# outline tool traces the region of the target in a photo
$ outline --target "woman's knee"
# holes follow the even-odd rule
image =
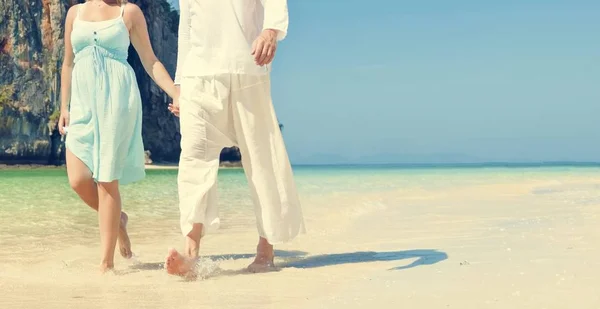
[[[92,178],[90,177],[85,177],[84,175],[80,175],[72,176],[74,175],[69,175],[69,183],[71,188],[78,193],[87,191],[91,189],[93,189],[94,182]]]
[[[118,180],[115,180],[111,182],[98,182],[97,184],[98,188],[98,192],[99,194],[103,194],[114,195],[119,193],[119,191]]]
[[[85,192],[94,189],[94,185],[95,183],[91,173],[83,163],[69,152],[67,154],[67,172],[69,183],[72,189],[77,192]]]

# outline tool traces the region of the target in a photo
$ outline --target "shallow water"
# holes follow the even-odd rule
[[[567,180],[571,177],[595,177],[599,169],[558,167],[548,168],[427,168],[373,167],[298,167],[295,172],[298,188],[309,218],[312,213],[340,210],[347,212],[361,212],[361,208],[377,207],[378,200],[353,200],[349,197],[364,194],[375,195],[379,193],[393,191],[397,194],[422,194],[426,192],[489,184],[507,184],[527,180],[549,181],[548,185],[541,185],[532,190],[532,194],[553,196],[560,193],[571,198],[566,202],[577,203],[596,203],[600,197],[589,192],[598,192],[598,184],[577,184],[563,185],[554,179]],[[32,170],[0,170],[0,258],[4,263],[42,261],[45,253],[72,245],[86,245],[97,242],[97,217],[69,188],[65,169],[36,169]],[[146,180],[122,187],[123,206],[130,218],[130,235],[137,243],[150,244],[157,238],[179,236],[176,178],[177,170],[148,170]],[[222,169],[219,174],[219,206],[221,213],[221,229],[216,233],[243,232],[254,229],[253,208],[243,169]],[[24,254],[16,256],[11,253],[16,250]]]

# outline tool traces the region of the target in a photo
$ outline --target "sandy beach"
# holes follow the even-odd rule
[[[365,192],[350,192],[303,196],[308,233],[293,242],[277,248],[279,271],[262,274],[247,274],[243,269],[251,262],[257,238],[251,216],[240,216],[230,220],[228,227],[206,237],[202,246],[201,280],[188,282],[167,275],[161,266],[168,247],[182,248],[182,240],[171,214],[166,223],[161,223],[161,216],[140,222],[133,213],[130,230],[136,256],[131,262],[118,258],[116,274],[101,276],[96,273],[98,247],[96,230],[89,235],[76,235],[64,249],[49,246],[42,256],[28,256],[18,252],[1,252],[4,260],[0,274],[0,308],[352,308],[532,308],[571,308],[586,309],[599,308],[600,246],[600,176],[597,170],[538,173],[521,172],[497,173],[492,170],[489,174],[461,177],[449,173],[445,182],[429,174],[410,176],[423,181],[423,185]],[[164,232],[151,234],[152,226]],[[300,175],[299,181],[304,189],[307,185]],[[25,236],[21,246],[29,246]]]

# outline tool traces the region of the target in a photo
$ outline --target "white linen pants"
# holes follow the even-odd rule
[[[220,154],[223,148],[236,145],[240,148],[243,167],[250,186],[256,216],[258,233],[272,244],[278,244],[292,240],[300,233],[304,233],[304,220],[289,160],[271,99],[269,75],[249,75],[224,74],[215,76],[183,78],[181,84],[180,107],[181,149],[178,177],[178,186],[181,230],[184,236],[191,232],[193,223],[202,223],[206,232],[219,228],[219,219],[217,205],[217,178]]]

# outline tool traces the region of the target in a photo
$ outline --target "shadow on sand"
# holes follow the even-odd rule
[[[315,268],[346,264],[366,263],[370,262],[393,261],[398,261],[408,259],[417,259],[407,265],[394,267],[388,270],[400,270],[407,269],[423,265],[431,265],[445,260],[449,257],[446,253],[431,249],[419,249],[415,250],[384,252],[376,252],[370,251],[362,252],[327,254],[310,256],[308,253],[299,251],[286,251],[276,250],[275,253],[279,260],[284,260],[277,263],[277,268],[281,269],[286,268]],[[226,254],[224,255],[218,255],[204,256],[203,259],[208,259],[215,261],[246,259],[254,258],[254,254]],[[163,269],[164,263],[138,263],[130,267],[131,270],[154,270]],[[245,273],[245,269],[238,271],[226,271],[220,275],[229,274],[238,274]]]
[[[372,252],[374,251],[346,253],[329,254],[310,256],[290,261],[286,261],[278,264],[278,267],[285,268],[315,268],[335,265],[387,261],[397,261],[407,259],[417,259],[410,264],[403,266],[393,267],[389,270],[398,270],[407,269],[422,265],[431,265],[445,260],[449,257],[446,253],[430,249],[421,249],[419,250],[396,251],[388,252]]]

